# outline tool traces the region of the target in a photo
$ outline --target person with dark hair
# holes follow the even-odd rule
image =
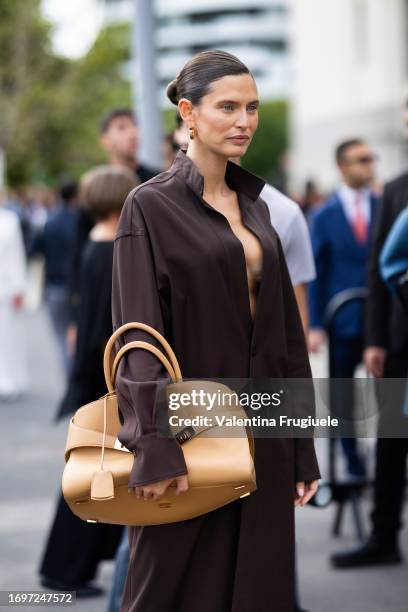
[[[381,275],[380,264],[380,255],[393,225],[408,203],[408,173],[404,173],[386,184],[380,204],[374,232],[374,238],[369,267],[369,292],[366,313],[364,362],[368,371],[379,381],[380,416],[376,449],[376,463],[374,483],[374,501],[371,513],[371,531],[368,538],[359,546],[332,554],[331,563],[335,568],[347,568],[397,564],[403,562],[398,540],[400,530],[403,525],[402,515],[406,482],[406,468],[408,448],[407,419],[403,413],[404,397],[408,372],[408,323],[404,306],[397,293],[391,293]],[[391,424],[398,437],[387,433]],[[406,109],[406,129],[408,126],[408,102]],[[381,379],[394,379],[391,383]]]
[[[176,127],[173,133],[173,139],[176,145],[181,149],[186,150],[188,146],[188,129],[186,123],[182,119],[178,111],[176,114]]]
[[[175,129],[165,135],[164,143],[164,149],[165,169],[168,169],[174,161],[178,151],[181,149],[186,150],[188,146],[188,132],[186,124],[181,118],[179,113],[177,112],[175,116]]]
[[[317,208],[321,206],[324,198],[320,191],[316,182],[314,179],[309,178],[305,182],[302,196],[300,200],[299,205],[302,211],[305,216],[307,221],[309,221],[310,216],[314,214]]]
[[[342,142],[338,144],[336,148],[335,155],[335,159],[337,164],[339,168],[343,168],[347,166],[352,168],[353,164],[350,165],[350,160],[349,156],[351,149],[359,148],[360,147],[364,147],[366,153],[366,143],[361,139],[357,138],[353,138]]]
[[[111,274],[113,251],[113,242],[120,213],[127,195],[138,183],[135,174],[129,170],[111,166],[100,166],[88,172],[82,177],[80,187],[80,198],[86,211],[90,213],[96,222],[90,233],[83,250],[79,272],[81,303],[79,309],[77,344],[67,391],[61,405],[61,412],[71,414],[79,407],[103,395],[105,391],[105,384],[102,365],[104,344],[112,333],[111,312]]]
[[[77,182],[71,179],[66,178],[61,180],[58,191],[61,201],[68,203],[77,202],[78,190],[78,186]]]
[[[81,301],[78,313],[78,327],[77,344],[68,386],[62,405],[63,413],[69,413],[105,394],[106,388],[102,366],[104,347],[112,332],[111,311],[111,298],[113,243],[121,209],[128,194],[138,183],[133,172],[121,168],[102,166],[87,173],[81,180],[80,197],[86,210],[90,211],[96,222],[83,248],[79,273],[79,286]],[[103,591],[93,583],[99,564],[103,559],[113,559],[123,531],[121,526],[101,524],[95,525],[83,521],[73,514],[60,494],[55,516],[45,549],[40,569],[42,587],[56,590],[75,590],[78,597],[88,597],[100,595]]]
[[[106,151],[109,165],[127,168],[135,172],[139,181],[144,182],[159,173],[159,169],[150,168],[139,161],[138,157],[139,139],[140,139],[138,126],[133,111],[127,108],[115,108],[108,113],[102,120],[100,126],[100,141],[102,148]]]
[[[44,295],[60,353],[65,375],[68,376],[70,364],[70,355],[67,343],[67,332],[70,320],[70,305],[69,282],[70,268],[77,220],[78,188],[77,182],[70,179],[62,179],[58,190],[59,202],[55,210],[46,222],[43,230],[35,239],[29,255],[43,254],[45,264],[45,282]]]
[[[117,119],[121,119],[126,118],[130,119],[132,124],[135,125],[135,116],[133,110],[127,107],[117,107],[112,109],[101,119],[100,124],[100,133],[103,134],[107,133],[111,127],[113,122]]]
[[[173,163],[179,148],[174,139],[174,132],[168,132],[165,136],[163,141],[164,165],[165,169],[169,168]]]
[[[189,128],[188,152],[179,151],[171,168],[130,193],[120,219],[114,251],[112,302],[114,329],[129,321],[141,321],[154,327],[170,340],[186,378],[238,378],[311,377],[302,325],[279,238],[271,227],[268,209],[259,196],[265,182],[228,160],[245,154],[258,125],[258,95],[255,82],[247,67],[236,57],[223,51],[207,51],[192,57],[166,91]],[[168,524],[129,528],[130,560],[121,612],[209,612],[294,611],[294,506],[304,506],[316,491],[320,476],[312,438],[256,438],[255,443],[256,493],[191,520]],[[130,493],[145,499],[159,499],[174,480],[179,495],[188,489],[188,472],[178,440],[161,436],[154,421],[156,392],[169,381],[160,363],[148,352],[132,351],[120,366],[117,378],[118,401],[123,423],[118,439],[136,455],[128,484]],[[127,331],[125,341],[145,339],[143,331]]]
[[[336,150],[335,156],[342,179],[342,184],[338,191],[332,194],[311,220],[311,233],[317,273],[317,277],[309,286],[309,306],[310,320],[309,347],[314,353],[319,350],[325,339],[325,317],[327,307],[332,298],[344,290],[367,286],[367,267],[371,241],[371,232],[377,206],[378,199],[370,189],[374,176],[374,156],[367,144],[358,138],[340,143]],[[362,303],[352,302],[345,305],[336,315],[329,332],[330,352],[330,378],[352,379],[356,367],[362,362],[364,307]],[[359,452],[357,441],[354,437],[340,439],[347,461],[348,472],[351,477],[363,478],[365,474],[365,464]],[[353,388],[344,381],[338,393],[332,393],[333,411],[346,418],[344,410],[351,411],[347,418],[352,420]]]
[[[119,107],[111,110],[103,117],[100,123],[100,143],[107,155],[107,163],[112,166],[129,170],[135,174],[137,182],[143,182],[158,174],[159,170],[147,166],[141,163],[138,158],[139,138],[139,132],[133,111],[126,107]],[[94,219],[91,213],[81,206],[79,210],[75,233],[75,240],[71,262],[70,283],[71,317],[71,321],[68,331],[68,344],[72,355],[75,350],[77,323],[77,314],[81,299],[78,286],[79,282],[78,273],[83,247],[94,224]],[[56,417],[58,419],[64,416],[62,405]]]

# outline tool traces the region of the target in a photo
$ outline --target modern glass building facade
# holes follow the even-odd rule
[[[263,98],[285,98],[290,94],[290,61],[288,47],[290,18],[287,0],[153,0],[158,23],[157,36],[158,62],[158,73],[162,89],[173,78],[188,59],[197,52],[209,49],[223,49],[237,55],[252,71],[257,81],[260,93]],[[132,19],[133,0],[105,0],[107,20],[121,20]]]

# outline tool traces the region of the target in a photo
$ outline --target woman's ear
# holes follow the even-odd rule
[[[191,122],[192,118],[193,105],[192,105],[191,101],[185,98],[181,98],[178,103],[178,107],[179,113],[182,119],[188,124]]]

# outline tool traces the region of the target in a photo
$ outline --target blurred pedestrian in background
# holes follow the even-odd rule
[[[107,155],[108,164],[129,169],[136,174],[139,182],[143,183],[159,173],[161,169],[148,167],[139,160],[140,133],[133,110],[126,108],[116,108],[112,110],[102,119],[100,127],[100,142]]]
[[[386,282],[388,287],[400,300],[405,310],[406,315],[408,318],[408,202],[406,207],[399,215],[393,225],[382,250],[380,256],[380,269],[382,278]],[[407,378],[404,397],[403,412],[406,417],[408,417],[408,376]]]
[[[311,220],[311,234],[317,274],[317,278],[309,286],[309,305],[310,319],[309,346],[311,351],[317,352],[325,341],[325,320],[326,310],[333,297],[348,289],[367,286],[367,268],[371,242],[371,231],[378,203],[377,197],[370,189],[375,173],[375,158],[369,146],[359,138],[342,142],[336,149],[336,160],[342,179],[340,188],[332,194]],[[364,305],[356,301],[345,304],[337,313],[329,330],[330,356],[330,378],[346,379],[335,386],[336,391],[331,394],[331,410],[341,417],[353,420],[353,389],[352,380],[356,367],[361,363],[364,346]],[[349,476],[361,478],[365,476],[365,464],[359,452],[357,441],[354,437],[340,439],[346,457]]]
[[[66,378],[69,374],[70,356],[67,344],[67,331],[70,320],[70,305],[69,278],[76,224],[77,220],[78,188],[77,183],[71,180],[64,180],[60,185],[58,192],[59,198],[56,208],[52,211],[41,232],[37,234],[29,253],[31,256],[40,254],[44,256],[45,272],[45,279],[44,296],[57,342]]]
[[[15,213],[0,207],[0,351],[0,400],[13,400],[17,399],[28,390],[28,373],[26,359],[24,324],[22,313],[26,283],[26,264],[23,240],[18,217]]]
[[[380,255],[380,267],[381,275],[391,291],[395,292],[402,302],[408,312],[408,201],[407,205],[399,215],[393,225],[384,245]]]
[[[170,167],[174,161],[176,155],[179,149],[177,145],[174,140],[174,132],[170,132],[165,135],[163,142],[163,146],[164,168],[166,169]]]
[[[78,330],[76,350],[67,392],[62,404],[60,414],[71,414],[82,405],[92,401],[106,393],[103,371],[103,354],[105,345],[112,332],[111,309],[111,298],[113,243],[121,208],[128,194],[138,183],[134,173],[123,168],[104,166],[95,169],[86,174],[81,181],[81,202],[97,221],[83,247],[79,276],[80,306],[78,310]],[[93,583],[100,560],[113,558],[122,534],[122,526],[86,523],[73,514],[60,494],[57,509],[40,568],[41,584],[46,588],[58,590],[77,590],[77,597],[89,597],[98,595],[103,591]]]
[[[121,208],[128,194],[138,183],[135,174],[126,169],[112,166],[101,166],[85,174],[81,181],[81,199],[85,208],[96,221],[84,246],[79,273],[79,286],[81,301],[78,313],[78,333],[75,354],[67,392],[61,404],[60,415],[70,414],[80,406],[99,397],[106,391],[102,363],[104,344],[112,333],[111,308],[110,304],[113,243]]]
[[[174,130],[166,134],[163,145],[164,147],[164,151],[165,169],[170,168],[175,159],[176,156],[179,149],[186,150],[188,145],[188,130],[178,111],[175,116],[175,120],[176,126]]]
[[[385,378],[394,379],[391,385],[379,383],[380,416],[376,454],[376,467],[374,485],[374,506],[371,515],[372,527],[370,536],[362,545],[351,550],[338,552],[331,557],[333,565],[338,568],[400,563],[402,559],[399,548],[398,537],[402,524],[402,516],[406,479],[406,465],[408,446],[407,418],[402,416],[405,393],[405,382],[408,372],[408,319],[402,303],[396,293],[391,293],[381,276],[379,259],[382,249],[395,221],[408,204],[408,172],[385,184],[379,210],[374,235],[373,247],[370,258],[369,291],[366,315],[366,348],[364,352],[364,362],[369,372],[378,379]],[[387,435],[390,426],[398,433],[398,437]]]
[[[308,331],[309,318],[307,300],[306,285],[314,279],[316,275],[310,236],[307,224],[299,205],[271,185],[265,184],[260,196],[267,204],[270,216],[271,223],[277,232],[281,241],[288,269],[294,289],[305,333]]]
[[[188,131],[188,127],[181,117],[177,110],[176,117],[176,127],[173,133],[173,139],[178,148],[183,150],[187,150],[188,146],[189,136]]]
[[[50,189],[44,185],[37,185],[28,185],[23,189],[20,197],[21,205],[21,210],[20,219],[22,223],[24,241],[27,255],[29,254],[36,238],[43,230],[50,213],[55,205],[55,193]]]
[[[125,107],[118,107],[109,111],[100,123],[100,143],[107,156],[107,163],[112,166],[125,169],[134,173],[137,183],[145,182],[160,172],[160,170],[149,167],[139,161],[138,155],[140,143],[139,129],[133,111]],[[75,242],[73,250],[70,278],[71,310],[71,323],[68,330],[68,342],[71,352],[75,351],[77,323],[77,313],[81,298],[79,290],[79,278],[78,273],[82,250],[95,221],[91,213],[82,206],[79,212],[75,234]]]
[[[304,215],[309,220],[310,216],[314,214],[317,210],[323,203],[324,197],[319,190],[318,186],[315,180],[311,179],[307,179],[305,183],[304,188],[303,195],[301,196],[299,204]]]

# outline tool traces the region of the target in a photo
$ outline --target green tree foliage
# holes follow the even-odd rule
[[[275,175],[279,168],[281,155],[286,151],[288,144],[288,104],[284,101],[272,101],[261,103],[259,111],[259,120],[258,129],[250,146],[247,153],[242,161],[244,167],[267,180],[273,181]]]
[[[78,60],[70,60],[56,56],[51,49],[51,26],[41,17],[40,0],[0,0],[0,147],[6,151],[9,184],[13,186],[39,181],[54,185],[61,174],[68,174],[77,177],[92,166],[104,161],[104,155],[99,146],[99,123],[102,116],[114,106],[131,106],[131,87],[125,71],[129,69],[130,45],[130,27],[124,23],[104,28],[87,54]],[[278,168],[280,155],[287,145],[287,106],[285,102],[270,102],[261,104],[259,115],[259,129],[242,165],[269,180]],[[167,130],[174,128],[174,110],[164,112],[164,124]]]
[[[69,72],[61,86],[56,100],[52,124],[56,134],[64,143],[63,149],[58,145],[59,154],[52,170],[54,177],[57,172],[68,171],[76,177],[91,166],[104,161],[105,157],[98,144],[100,119],[112,108],[118,106],[131,106],[131,89],[129,80],[122,74],[129,56],[129,29],[125,24],[103,29],[87,55],[72,64]]]
[[[11,182],[21,182],[28,179],[35,166],[36,144],[39,140],[46,126],[47,108],[47,100],[44,94],[44,84],[53,83],[57,76],[64,71],[65,63],[51,54],[49,41],[50,27],[40,16],[40,0],[0,0],[0,145],[6,152]]]
[[[101,162],[104,158],[98,144],[98,124],[102,115],[114,105],[130,105],[131,95],[130,84],[123,74],[123,66],[129,55],[129,27],[120,25],[103,29],[89,52],[79,60],[73,61],[54,56],[50,43],[51,27],[41,16],[40,0],[0,0],[0,145],[6,152],[9,184],[14,185],[41,180],[53,184],[61,174],[79,175],[93,164]]]

